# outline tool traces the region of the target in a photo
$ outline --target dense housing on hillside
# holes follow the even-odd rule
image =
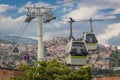
[[[35,45],[29,44],[28,46],[20,45],[18,46],[19,50],[19,53],[14,54],[13,55],[12,50],[14,46],[14,44],[10,44],[10,43],[8,44],[0,43],[0,67],[5,68],[10,68],[17,69],[20,64],[23,63],[31,65],[35,65],[37,60],[37,45]],[[98,50],[91,53],[90,53],[89,57],[89,61],[88,65],[90,65],[94,68],[99,68],[103,70],[105,69],[107,70],[112,68],[113,69],[115,67],[119,67],[120,65],[119,60],[120,62],[120,56],[119,58],[120,54],[119,56],[120,51],[115,47],[106,47],[103,45],[99,45],[98,48]],[[57,37],[51,40],[47,41],[44,42],[44,46],[45,60],[48,61],[56,58],[60,58],[63,63],[65,63],[65,59],[66,53],[65,54],[66,49],[66,45],[68,41],[66,38],[61,37]],[[29,60],[24,60],[24,56],[27,52],[29,55]]]

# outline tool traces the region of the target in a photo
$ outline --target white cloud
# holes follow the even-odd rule
[[[110,45],[106,42],[109,40],[114,37],[118,36],[120,33],[120,26],[119,28],[120,24],[120,23],[113,23],[115,24],[108,25],[107,29],[105,29],[103,33],[98,35],[99,42],[104,43],[102,44]]]
[[[66,13],[71,11],[77,6],[75,4],[77,1],[66,0],[60,1],[57,0],[56,3],[59,5],[55,5],[51,6],[55,9],[54,10],[58,11],[59,8],[59,12],[64,13]],[[63,4],[64,3],[66,4]]]
[[[119,0],[86,0],[80,0],[80,2],[78,2],[78,5],[75,5],[72,3],[64,5],[58,6],[57,7],[55,10],[59,9],[57,8],[61,9],[61,11],[65,12],[72,11],[61,17],[72,17],[74,19],[88,19],[92,17],[95,18],[99,19],[104,18],[115,18],[115,16],[110,14],[114,13],[112,14],[116,14],[120,13],[120,8],[119,10],[120,4],[119,6],[120,2]],[[51,22],[47,24],[43,24],[43,29],[47,29],[46,30],[43,35],[43,39],[46,40],[52,39],[53,37],[58,36],[66,36],[66,38],[69,34],[69,27],[68,27],[69,23],[67,26],[68,28],[66,28],[66,24],[62,22],[58,21],[51,21]],[[17,18],[13,19],[11,16],[5,17],[6,16],[1,16],[1,14],[0,15],[0,33],[17,34],[25,18],[25,16],[21,16]],[[116,23],[112,24],[105,23],[103,24],[108,25],[107,28],[100,23],[99,23],[95,26],[97,26],[97,29],[96,29],[99,41],[99,42],[103,43],[108,44],[107,41],[111,39],[112,37],[116,36],[120,33],[119,29],[120,31],[119,25],[120,27],[120,23]],[[50,4],[43,2],[39,1],[41,2],[35,3],[29,2],[27,3],[18,10],[18,13],[21,13],[27,11],[25,8],[26,7],[35,6],[33,5],[44,6],[50,6]],[[29,31],[24,34],[26,34],[25,36],[31,37],[32,35],[32,38],[36,38],[33,34],[37,35],[37,24],[30,24],[28,30]],[[87,29],[88,31],[88,27],[85,29],[82,28],[90,25],[80,25],[82,24],[76,25],[76,23],[75,22],[74,29],[74,35],[79,37],[82,32],[83,31]],[[0,4],[0,13],[6,12],[14,7],[4,4]],[[106,9],[110,9],[108,8],[116,9],[111,13],[103,13],[99,10]],[[79,29],[78,28],[78,27],[81,27]],[[67,2],[65,0],[63,1]],[[62,14],[62,12],[59,13]],[[57,15],[59,16],[60,15],[56,14]],[[76,9],[74,8],[77,7]],[[101,32],[104,31],[103,33]],[[85,22],[84,24],[86,24]],[[106,15],[107,14],[109,15]]]
[[[29,2],[27,3],[18,10],[18,13],[26,12],[28,10],[26,9],[24,8],[26,7],[30,7],[36,5],[38,8],[38,6],[41,7],[46,6],[50,6],[50,4],[43,2],[40,1],[36,3]]]
[[[4,4],[0,4],[0,13],[6,12],[6,11],[14,8],[16,7]]]
[[[116,16],[113,16],[110,12],[109,14],[107,13],[99,12],[99,10],[105,9],[109,9],[109,8],[113,9],[117,9],[113,12],[115,13],[119,13],[120,11],[118,8],[120,7],[119,3],[120,5],[120,1],[116,0],[115,1],[113,0],[101,0],[103,1],[95,0],[91,1],[87,0],[81,0],[80,3],[78,3],[77,7],[78,5],[77,9],[72,10],[71,12],[63,16],[64,17],[71,17],[77,19],[88,19],[92,17],[95,18],[102,18],[100,17],[105,18],[112,18],[110,17],[114,18]]]
[[[47,32],[49,33],[45,33],[43,36],[43,40],[49,40],[53,38],[54,37],[53,33],[54,34],[53,32]]]
[[[67,10],[67,8],[65,6],[63,9],[63,12],[66,12]]]
[[[39,40],[38,39],[37,37],[29,36],[27,37],[35,40]]]
[[[91,6],[95,6],[99,7],[99,9],[112,8],[112,9],[115,8],[113,9],[120,7],[119,3],[120,5],[120,1],[118,0],[81,0],[80,3],[77,4],[80,6],[85,6],[90,7]]]
[[[95,0],[91,1],[87,0],[81,0],[79,4],[78,2],[78,6],[77,9],[72,10],[71,12],[63,16],[63,18],[69,17],[67,18],[72,17],[74,19],[78,19],[82,20],[80,19],[85,20],[91,18],[91,17],[95,19],[105,19],[116,18],[116,16],[111,13],[102,12],[102,10],[111,9],[115,9],[113,13],[115,14],[120,13],[120,8],[119,10],[120,4],[119,6],[120,2],[120,1],[116,0],[101,0],[103,1]],[[102,43],[106,45],[110,45],[108,44],[108,40],[109,40],[114,37],[117,36],[118,36],[119,32],[120,33],[119,29],[120,31],[119,25],[120,27],[120,23],[117,23],[111,24],[108,22],[102,22],[103,23],[105,24],[103,25],[109,25],[106,27],[107,26],[103,26],[102,27],[101,22],[99,22],[97,22],[97,25],[93,25],[98,27],[96,28],[97,32],[95,31],[96,32],[98,36],[97,35],[100,44],[101,43]]]
[[[94,16],[97,12],[97,8],[95,7],[79,7],[78,9],[74,10],[67,14],[62,17],[64,18],[65,17],[69,17],[67,18],[72,17],[74,19],[89,19],[89,18]]]
[[[62,1],[58,0],[55,2],[58,4],[62,4],[61,5],[62,6],[66,7],[64,6],[69,7],[73,7],[74,6],[74,2],[75,4],[77,1],[66,0]],[[64,3],[66,4],[63,4]],[[60,5],[59,5],[59,6],[60,6]]]
[[[43,40],[49,40],[55,37],[61,37],[59,36],[67,37],[69,33],[69,30],[62,30],[60,31],[48,32],[47,31],[44,35],[43,33]]]
[[[111,11],[111,14],[120,14],[120,8],[115,9],[112,13]]]
[[[65,24],[67,24],[62,21],[52,20],[54,21],[52,21],[49,23],[45,23],[42,25],[46,28],[51,29],[57,29],[65,26]]]
[[[97,14],[99,15],[95,15],[94,18],[95,19],[107,19],[118,18],[116,16],[112,15],[107,15]]]
[[[19,18],[14,19],[10,16],[6,17],[3,16],[0,20],[0,26],[1,24],[0,29],[0,33],[3,34],[1,33],[5,34],[4,33],[10,34],[14,34],[18,32],[16,31],[19,31],[20,28],[22,23],[23,23],[23,22],[25,18],[25,16],[17,17]]]

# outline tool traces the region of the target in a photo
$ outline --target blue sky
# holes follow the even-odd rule
[[[53,5],[68,1],[72,1],[70,0],[0,0],[0,35],[14,35],[18,36],[18,32],[21,31],[19,30],[25,27],[25,24],[22,26],[26,17],[27,11],[25,8],[25,7],[34,6],[32,5],[41,6],[50,6],[54,8],[52,11],[52,12],[57,18],[58,19],[54,20],[47,24],[43,23],[43,39],[46,40],[53,39],[51,38],[59,36],[68,37],[69,35],[69,24],[66,22],[60,20],[64,19],[68,20],[71,16],[74,19],[83,20],[87,20],[92,17],[94,19],[99,19],[120,18],[120,1],[118,0],[80,0],[72,2],[68,4],[60,5],[55,7]],[[117,21],[113,20],[115,21],[105,21],[93,22],[94,32],[96,35],[98,39],[99,43],[101,43],[105,45],[115,45],[119,46],[120,44],[119,42],[120,38],[120,24],[119,20]],[[83,32],[85,31],[89,31],[89,22],[75,22],[73,25],[73,35],[77,38],[81,37]],[[27,27],[27,28],[23,34],[22,37],[28,37],[36,39],[37,37],[37,19],[34,19]]]

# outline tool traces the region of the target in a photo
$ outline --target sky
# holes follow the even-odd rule
[[[37,22],[37,18],[33,19],[29,24],[27,27],[24,25],[28,24],[23,21],[26,19],[27,9],[24,7],[31,7],[35,5],[41,7],[52,7],[51,13],[55,16],[56,16],[56,20],[53,20],[49,23],[42,23],[43,31],[43,40],[49,40],[53,38],[53,37],[57,37],[61,36],[64,37],[68,37],[69,35],[69,23],[67,22],[71,16],[74,20],[87,20],[91,18],[96,19],[103,19],[120,18],[120,1],[118,0],[74,0],[73,2],[61,5],[56,6],[54,5],[59,4],[68,1],[72,1],[70,0],[0,0],[0,35],[20,36],[18,35],[20,31],[24,30],[25,26],[26,28],[24,32],[21,36],[30,38],[37,39],[37,26],[38,26]],[[93,21],[93,26],[94,32],[100,44],[108,45],[119,46],[120,44],[120,20],[109,20],[107,21]],[[89,22],[74,22],[73,25],[73,34],[75,38],[79,38],[82,37],[82,33],[88,31],[90,31],[90,26]]]

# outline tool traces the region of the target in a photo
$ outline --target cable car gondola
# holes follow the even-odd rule
[[[19,50],[17,46],[15,46],[12,51],[14,55],[18,55],[19,54]]]
[[[18,47],[14,47],[13,52],[17,53],[18,51],[19,53]]]
[[[72,65],[79,66],[86,65],[87,63],[87,58],[88,52],[83,41],[79,41],[81,40],[77,41],[72,39],[68,42],[67,47],[66,53],[68,54],[66,58],[66,62],[68,65]]]
[[[27,61],[29,60],[29,53],[26,53],[24,56],[24,60]]]
[[[98,41],[94,33],[93,32],[92,19],[92,18],[89,19],[90,23],[90,32],[84,32],[83,35],[83,40],[85,43],[85,45],[88,51],[92,51],[97,50],[97,45]]]
[[[85,43],[85,45],[88,51],[92,51],[97,50],[97,45],[98,41],[94,33],[92,32],[84,32],[83,35],[83,40]]]

